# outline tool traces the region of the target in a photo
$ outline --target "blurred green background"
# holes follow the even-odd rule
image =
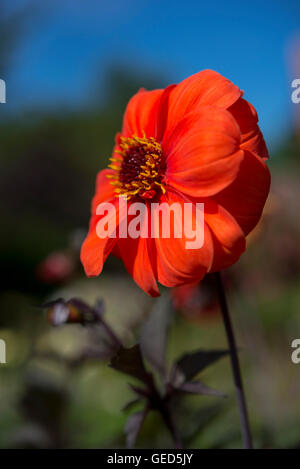
[[[90,340],[85,328],[74,325],[51,328],[40,305],[48,299],[79,297],[91,304],[102,297],[106,305],[106,318],[127,345],[135,343],[141,324],[155,303],[136,286],[118,260],[110,257],[100,278],[86,279],[79,261],[79,248],[88,226],[91,197],[97,172],[106,166],[127,100],[142,86],[149,89],[162,86],[208,66],[206,56],[190,58],[184,69],[161,70],[162,55],[155,67],[153,57],[136,58],[135,64],[126,59],[126,52],[117,49],[124,37],[120,35],[103,60],[95,49],[94,68],[89,76],[88,102],[76,102],[75,96],[83,91],[79,86],[67,95],[69,77],[73,75],[67,55],[77,49],[77,62],[83,61],[86,66],[83,38],[105,43],[105,32],[94,38],[87,17],[83,15],[84,30],[77,28],[77,43],[70,40],[57,60],[66,59],[66,77],[61,61],[59,73],[52,72],[56,88],[51,91],[46,80],[48,69],[43,69],[40,90],[33,90],[40,76],[35,72],[49,61],[49,69],[56,66],[55,49],[35,57],[24,46],[37,30],[36,39],[43,36],[37,27],[45,12],[36,2],[4,2],[0,9],[0,77],[7,81],[8,103],[0,105],[0,191],[1,229],[0,250],[2,273],[0,300],[0,338],[7,342],[7,364],[0,364],[0,448],[32,447],[36,448],[59,447],[86,448],[124,447],[124,424],[129,413],[121,410],[133,395],[127,385],[131,380],[108,367],[106,363],[92,361],[73,367],[67,365]],[[263,64],[263,53],[251,64],[257,45],[249,44],[244,53],[249,55],[251,69],[261,66],[261,74],[249,76],[253,104],[258,108],[271,154],[272,190],[261,222],[249,238],[247,251],[238,263],[227,272],[225,279],[237,335],[256,448],[300,448],[300,368],[291,362],[291,341],[300,336],[300,240],[299,202],[300,105],[292,105],[289,96],[289,77],[300,78],[300,48],[294,38],[293,9],[297,5],[292,2],[285,9],[286,30],[278,32],[283,48],[278,52],[263,42],[263,31],[257,26],[267,63]],[[229,398],[222,400],[212,397],[191,396],[186,401],[188,421],[180,418],[177,423],[180,432],[191,432],[189,447],[212,448],[241,447],[240,435],[229,361],[224,359],[203,374],[206,383],[227,393]],[[169,337],[168,356],[170,361],[185,352],[199,348],[213,349],[227,347],[223,327],[209,288],[204,284],[191,305],[174,299],[178,310]],[[172,447],[172,442],[157,414],[148,417],[138,440],[138,447]],[[201,44],[213,54],[215,68],[222,72],[227,57],[234,65],[228,77],[239,83],[237,51],[215,52],[215,44]],[[210,15],[206,26],[204,10],[200,24],[207,29],[214,28],[232,42],[236,39],[226,26],[220,31],[221,18]],[[178,2],[183,12],[182,28],[183,42],[191,24],[195,38],[198,30],[191,10],[188,16],[182,3]],[[24,97],[26,76],[21,74],[18,83],[16,63],[26,67],[27,81],[32,73],[32,95]],[[73,23],[67,16],[54,17],[52,35]],[[267,26],[268,33],[278,36],[277,26],[282,20],[280,8],[276,4],[273,22]],[[153,27],[153,33],[164,39],[171,32],[169,23],[165,31]],[[250,22],[252,10],[247,24],[243,25],[245,38],[254,34]],[[146,21],[155,23],[160,4],[153,2],[153,16]],[[117,26],[126,3],[117,2]],[[293,41],[292,55],[282,53],[291,37]],[[274,84],[259,102],[261,85],[267,91],[267,82]],[[101,18],[103,3],[95,7],[95,19]],[[77,16],[88,8],[76,1]],[[176,52],[165,46],[165,57],[172,53],[176,62]],[[265,1],[265,13],[271,14],[271,3]],[[44,84],[48,94],[45,100],[40,98]],[[132,31],[132,25],[126,16],[123,23]],[[93,2],[87,2],[89,11],[93,17]],[[13,95],[19,84],[24,93]],[[233,1],[228,4],[235,13],[237,4]],[[61,87],[64,91],[57,98],[54,93]],[[246,7],[241,7],[240,16],[246,15]],[[149,2],[142,2],[149,12]],[[61,1],[64,9],[70,3]],[[282,70],[279,81],[276,72]],[[168,5],[163,2],[166,15]]]

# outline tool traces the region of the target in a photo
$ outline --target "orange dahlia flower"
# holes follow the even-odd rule
[[[258,223],[269,191],[270,175],[266,163],[268,152],[261,132],[258,126],[258,118],[254,107],[243,98],[243,92],[230,81],[214,71],[205,70],[186,79],[177,85],[171,85],[165,89],[150,91],[142,89],[129,101],[124,116],[122,132],[117,135],[111,163],[108,168],[99,172],[93,201],[89,232],[82,246],[81,259],[87,276],[96,276],[101,273],[105,260],[111,252],[120,257],[136,283],[151,296],[159,296],[157,281],[169,288],[201,280],[206,273],[223,269],[236,262],[245,249],[245,237]],[[109,236],[101,239],[97,236],[96,227],[101,215],[96,215],[96,207],[103,202],[110,202],[117,206],[120,195],[128,200],[128,205],[135,201],[141,201],[147,205],[153,202],[180,203],[204,203],[204,245],[198,249],[187,250],[185,235],[178,239],[172,232],[170,238],[156,237],[123,238],[119,236]],[[190,217],[196,217],[192,211]],[[152,219],[146,222],[153,223]]]

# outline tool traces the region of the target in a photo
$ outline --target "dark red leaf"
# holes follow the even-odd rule
[[[136,378],[145,383],[148,384],[152,383],[152,375],[146,371],[140,349],[140,346],[137,344],[130,348],[120,347],[117,353],[112,357],[110,365],[113,368],[121,372]]]
[[[199,350],[194,352],[184,355],[176,362],[173,368],[171,375],[171,384],[177,387],[186,382],[191,380],[199,373],[204,369],[218,360],[229,353],[225,350],[214,350],[210,351],[204,350]]]
[[[211,388],[202,382],[200,381],[195,381],[193,382],[189,382],[185,383],[178,387],[176,389],[183,392],[194,394],[207,395],[211,396],[226,397],[226,394],[223,393]]]
[[[143,355],[149,362],[149,363],[161,376],[165,376],[166,366],[166,359],[167,337],[168,331],[172,318],[173,309],[169,297],[163,295],[155,304],[155,306],[149,317],[142,328],[140,336],[140,344]]]
[[[137,437],[148,411],[146,407],[143,411],[140,411],[133,414],[129,417],[126,423],[125,428],[126,440],[126,444],[127,448],[133,448],[135,445]]]

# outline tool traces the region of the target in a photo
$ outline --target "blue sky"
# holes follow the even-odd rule
[[[95,86],[102,86],[105,97],[104,78],[109,65],[122,64],[143,76],[149,73],[161,79],[161,85],[179,81],[191,74],[206,68],[215,69],[233,81],[245,91],[245,97],[253,103],[259,112],[261,126],[267,137],[275,141],[288,128],[291,118],[290,82],[294,77],[289,67],[291,44],[300,33],[300,2],[296,0],[209,1],[143,0],[45,0],[36,3],[38,12],[33,14],[21,43],[16,52],[11,72],[7,80],[8,101],[12,109],[52,106],[80,106],[90,99]],[[10,8],[16,8],[29,2],[25,0],[10,0]]]

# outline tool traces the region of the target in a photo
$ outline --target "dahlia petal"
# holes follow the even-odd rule
[[[91,212],[93,216],[96,211],[96,207],[102,202],[108,201],[108,200],[112,199],[115,195],[114,191],[114,187],[110,184],[108,176],[112,175],[114,173],[113,170],[106,169],[99,171],[96,180],[96,185],[95,194],[92,201],[91,208]]]
[[[241,132],[242,136],[241,143],[241,148],[248,150],[255,153],[259,156],[265,160],[268,159],[268,152],[264,138],[262,134],[258,125],[258,117],[255,109],[249,102],[242,98],[241,98],[233,104],[228,110],[233,116],[236,120],[239,125]]]
[[[212,105],[225,109],[232,105],[241,95],[239,88],[230,81],[215,71],[209,70],[205,70],[191,76],[180,83],[172,90],[169,100],[169,112],[168,116],[167,127],[171,130],[188,112],[198,112],[201,106]]]
[[[130,100],[125,111],[123,122],[122,135],[125,137],[130,137],[134,135],[142,138],[145,132],[147,137],[156,137],[158,112],[160,104],[160,99],[165,90],[160,89],[151,91],[147,91],[141,88]]]
[[[174,217],[174,226],[182,225],[182,236],[177,238],[171,229],[170,238],[161,237],[161,226],[159,218],[155,214],[152,221],[156,236],[155,240],[156,250],[156,274],[159,282],[168,287],[172,287],[199,280],[207,273],[211,266],[213,254],[213,245],[210,230],[204,222],[204,243],[202,247],[197,249],[187,249],[186,244],[190,239],[186,236],[183,224],[183,220],[176,211]],[[184,213],[183,203],[189,200],[169,191],[160,201],[168,204],[179,203],[182,208],[182,213]],[[195,227],[195,204],[193,207],[192,217],[191,221]]]
[[[256,226],[261,216],[270,188],[270,173],[268,168],[264,161],[255,154],[245,150],[245,156],[235,180],[232,184],[225,189],[214,196],[213,198],[216,202],[224,207],[235,219],[238,222],[244,233],[246,235]]]
[[[80,257],[83,266],[86,274],[89,277],[98,276],[102,271],[104,263],[114,246],[116,241],[117,240],[109,237],[104,239],[100,239],[96,234],[96,230],[90,231],[82,245]]]
[[[212,200],[205,200],[204,205],[205,221],[212,232],[214,245],[214,256],[213,263],[210,270],[211,272],[223,269],[231,265],[238,260],[240,256],[244,251],[246,246],[244,233],[239,225],[229,212]]]
[[[96,209],[100,203],[105,202],[95,194],[92,204],[92,213],[88,235],[82,245],[81,250],[80,258],[87,276],[90,277],[99,275],[103,269],[103,265],[108,256],[116,244],[118,228],[125,215],[125,211],[121,209],[117,199],[115,198],[109,200],[112,210],[105,214],[107,222],[108,228],[107,236],[103,237],[99,237],[97,233],[97,228],[98,222],[102,219],[104,215],[96,215]]]
[[[165,136],[162,146],[164,152],[167,156],[166,182],[180,191],[189,195],[199,197],[206,197],[217,193],[233,182],[243,159],[243,151],[239,148],[240,142],[240,130],[235,120],[228,111],[212,106],[205,106],[197,113],[190,113],[177,125],[173,131]]]
[[[153,297],[161,296],[160,295],[155,277],[151,260],[151,240],[146,238],[141,237],[134,239],[129,237],[122,239],[119,238],[116,245],[118,254],[123,261],[127,270],[139,287],[143,289],[148,294]]]
[[[174,85],[169,85],[163,92],[160,98],[160,100],[157,111],[156,124],[154,136],[157,141],[160,142],[162,141],[164,133],[167,123],[169,108],[169,103],[170,97],[172,90],[177,86],[173,84]]]

